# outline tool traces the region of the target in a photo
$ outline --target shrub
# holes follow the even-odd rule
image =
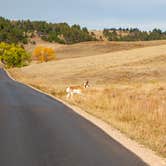
[[[33,52],[33,56],[36,57],[34,58],[40,62],[45,62],[49,61],[54,60],[56,59],[56,55],[54,50],[55,49],[46,47],[40,46],[39,46],[35,48]]]
[[[10,68],[11,67],[20,67],[24,66],[28,64],[30,60],[30,55],[28,54],[27,53],[21,46],[13,44],[9,44],[5,43],[1,42],[3,43],[0,43],[0,58],[2,62],[6,65],[6,67]]]

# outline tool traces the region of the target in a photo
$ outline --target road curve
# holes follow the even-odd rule
[[[109,137],[102,131],[88,121],[78,115],[66,106],[48,96],[38,92],[20,83],[14,81],[9,78],[4,70],[0,68],[0,166],[145,166],[146,164],[134,154],[126,149],[114,140]]]

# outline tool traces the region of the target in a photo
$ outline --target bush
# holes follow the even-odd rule
[[[12,44],[2,43],[4,42],[0,43],[0,58],[2,62],[6,65],[6,67],[10,68],[11,67],[20,67],[24,66],[28,64],[30,60],[30,55],[28,54],[27,53],[22,47],[14,44]]]
[[[33,55],[36,60],[40,62],[46,62],[51,60],[55,60],[56,59],[56,55],[54,50],[55,49],[46,47],[40,46],[39,46],[35,48],[33,52]]]

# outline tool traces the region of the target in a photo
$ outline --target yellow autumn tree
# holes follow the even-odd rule
[[[33,56],[36,60],[41,62],[45,62],[53,60],[57,59],[56,58],[56,54],[53,48],[45,47],[43,46],[39,46],[35,48],[33,52]]]

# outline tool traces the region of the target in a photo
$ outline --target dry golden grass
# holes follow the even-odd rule
[[[70,45],[65,45],[56,43],[52,43],[44,41],[37,37],[33,39],[36,43],[36,45],[31,44],[25,45],[25,49],[29,52],[32,53],[35,47],[39,46],[50,47],[54,48],[56,52],[58,60],[59,59],[74,58],[83,57],[102,54],[109,53],[117,51],[125,50],[129,50],[137,48],[141,48],[151,46],[155,46],[159,45],[166,44],[166,41],[164,40],[155,41],[133,42],[118,42],[100,41],[84,42],[76,44]]]
[[[166,109],[166,90],[162,87],[153,89],[148,92],[134,88],[129,89],[129,88],[120,89],[113,87],[115,88],[110,88],[102,89],[101,91],[97,90],[91,90],[87,92],[85,96],[74,97],[70,102],[80,106],[81,108],[86,109],[89,113],[94,115],[105,121],[121,131],[127,134],[131,138],[136,140],[146,145],[155,151],[156,151],[166,157]]]
[[[10,73],[17,79],[23,82],[27,83],[61,98],[66,100],[65,88],[69,85],[80,85],[84,80],[88,79],[92,86],[82,95],[71,98],[68,102],[75,104],[90,113],[102,119],[129,136],[154,150],[166,158],[166,80],[166,45],[161,45],[159,46],[149,47],[124,51],[115,52],[98,55],[89,56],[89,55],[79,58],[65,59],[58,61],[39,64],[35,64],[19,69],[10,69]],[[73,46],[69,46],[70,49]]]
[[[74,58],[90,56],[95,55],[100,55],[117,51],[125,50],[129,50],[137,48],[141,48],[150,46],[154,46],[164,44],[166,44],[166,41],[159,41],[141,42],[117,42],[99,41],[95,42],[91,41],[93,42],[86,42],[70,45],[62,45],[61,47],[57,47],[55,48],[59,59]]]

